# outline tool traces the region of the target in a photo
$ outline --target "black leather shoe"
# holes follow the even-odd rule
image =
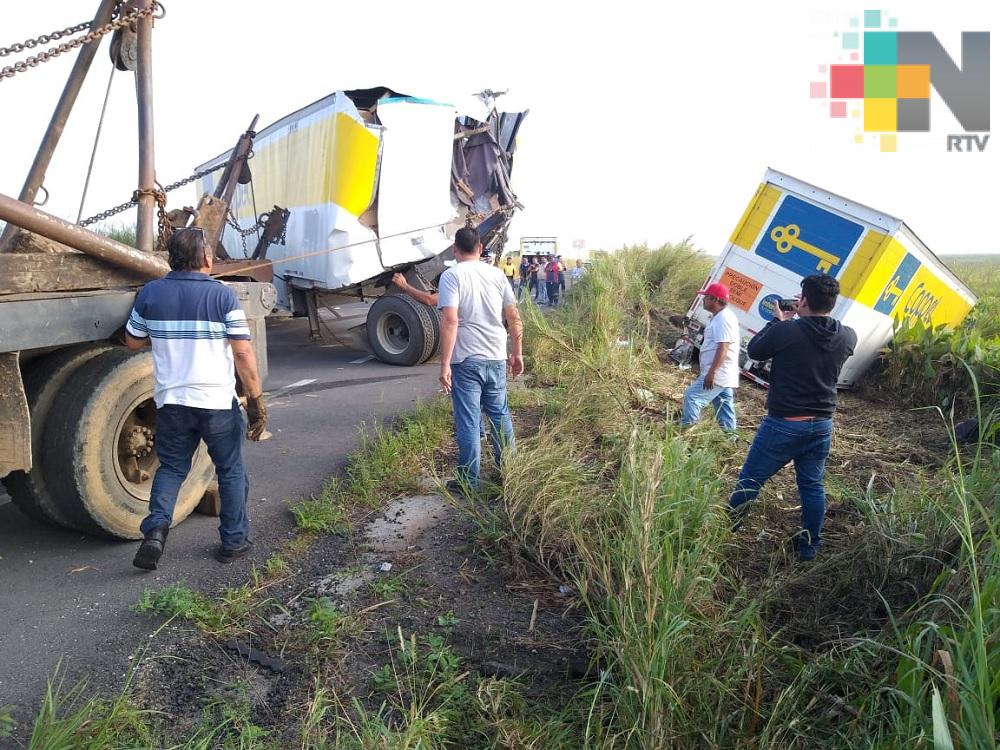
[[[158,562],[164,551],[165,543],[169,530],[169,526],[164,524],[147,533],[137,552],[133,561],[133,566],[146,570],[156,570]]]
[[[223,545],[218,548],[215,556],[218,561],[224,563],[231,563],[235,560],[246,556],[252,549],[253,545],[251,540],[247,539],[242,545],[235,547],[228,547]]]

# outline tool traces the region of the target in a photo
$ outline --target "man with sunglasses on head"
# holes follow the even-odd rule
[[[242,455],[242,439],[260,440],[268,420],[246,317],[232,289],[210,276],[214,255],[201,228],[175,228],[169,243],[169,274],[142,287],[126,324],[125,339],[129,349],[138,350],[150,342],[153,356],[157,416],[156,449],[159,462],[150,493],[149,514],[139,526],[144,537],[132,564],[146,570],[156,570],[173,518],[178,493],[191,468],[192,457],[203,440],[217,472],[221,505],[219,532],[222,542],[215,555],[220,562],[229,563],[251,551],[246,503],[249,487]],[[234,369],[239,375],[247,396],[247,422],[246,426],[237,400]]]

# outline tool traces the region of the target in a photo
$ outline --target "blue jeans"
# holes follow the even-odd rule
[[[710,403],[712,404],[718,424],[725,430],[736,431],[736,417],[733,398],[733,389],[729,387],[715,387],[706,390],[704,384],[704,373],[685,390],[683,401],[681,425],[687,427],[697,422],[704,407]]]
[[[821,543],[821,531],[825,514],[825,494],[823,482],[825,464],[830,448],[833,429],[832,419],[817,419],[810,421],[792,421],[766,416],[759,427],[740,474],[736,488],[729,500],[730,508],[737,520],[744,514],[746,504],[756,499],[764,483],[792,459],[794,464],[801,505],[801,525],[803,530],[796,541],[801,559],[813,559]]]
[[[506,385],[507,362],[502,360],[467,359],[460,363],[452,364],[452,397],[456,437],[459,449],[458,479],[473,489],[478,488],[481,462],[481,444],[482,412],[487,416],[495,460],[499,466],[504,448],[513,453],[515,445],[514,431],[508,404]]]
[[[143,535],[160,526],[171,524],[178,493],[191,468],[192,460],[200,442],[204,441],[216,469],[221,505],[219,532],[224,547],[238,547],[248,538],[249,528],[246,506],[249,484],[243,464],[242,450],[246,427],[236,399],[230,410],[215,410],[168,404],[157,410],[156,438],[155,447],[160,464],[153,479],[148,515],[140,525]]]

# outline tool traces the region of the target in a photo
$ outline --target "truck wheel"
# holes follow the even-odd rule
[[[52,413],[61,419],[50,419],[44,436],[50,450],[48,479],[53,497],[74,528],[115,538],[140,539],[139,524],[147,513],[153,475],[159,465],[155,451],[156,409],[153,399],[152,356],[150,352],[134,353],[118,348],[102,353],[83,365],[68,382],[53,403]],[[184,519],[198,504],[215,472],[203,443],[195,453],[191,470],[179,493],[173,519],[174,525]]]
[[[47,483],[47,467],[49,454],[43,443],[44,430],[55,398],[76,370],[89,360],[109,348],[105,346],[87,344],[60,350],[32,362],[24,375],[24,383],[31,420],[32,468],[29,472],[13,472],[3,480],[13,502],[27,515],[35,520],[67,526],[71,520],[53,499]]]
[[[390,364],[412,366],[427,360],[433,351],[435,337],[429,307],[402,295],[390,294],[379,298],[372,305],[368,313],[366,324],[368,342],[375,356],[382,361]]]

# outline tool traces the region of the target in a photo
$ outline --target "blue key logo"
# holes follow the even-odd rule
[[[754,250],[755,254],[774,262],[800,276],[824,273],[836,277],[842,269],[848,256],[864,231],[863,226],[792,196],[786,195],[770,224],[766,229]]]

